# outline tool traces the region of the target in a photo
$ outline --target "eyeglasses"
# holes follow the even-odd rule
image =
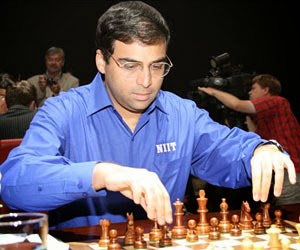
[[[117,66],[123,70],[127,77],[133,78],[137,77],[140,72],[142,72],[143,68],[144,68],[143,63],[139,62],[132,62],[128,61],[123,63],[120,63],[112,54],[108,52],[113,60],[116,64]],[[171,61],[167,55],[166,56],[166,60],[169,62],[164,61],[151,63],[149,67],[150,71],[152,77],[159,77],[163,78],[164,77],[168,74],[170,70],[173,65]]]

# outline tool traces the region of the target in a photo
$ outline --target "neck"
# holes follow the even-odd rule
[[[57,72],[53,72],[51,73],[47,71],[46,72],[46,76],[49,78],[51,78],[57,81],[57,80],[61,78],[62,72],[61,71]]]
[[[124,121],[133,133],[133,131],[134,131],[139,119],[141,115],[141,113],[134,113],[129,111],[127,112],[123,110],[123,112],[119,112]]]

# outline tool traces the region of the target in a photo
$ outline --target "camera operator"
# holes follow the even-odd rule
[[[288,100],[281,96],[281,83],[274,76],[267,74],[256,75],[252,80],[252,87],[248,94],[249,94],[249,100],[242,100],[231,94],[221,90],[211,87],[198,87],[198,91],[203,92],[214,97],[221,102],[227,107],[233,110],[247,114],[246,123],[249,131],[255,132],[265,139],[274,139],[279,142],[290,156],[295,166],[297,173],[297,183],[292,186],[285,177],[283,191],[281,196],[274,199],[275,205],[289,204],[294,203],[300,203],[300,129],[298,121],[291,109]]]
[[[51,47],[46,51],[45,56],[45,60],[46,72],[41,75],[36,75],[29,78],[28,81],[34,85],[37,89],[37,105],[42,106],[45,100],[49,97],[58,95],[60,91],[67,91],[71,88],[79,87],[79,79],[75,77],[69,73],[63,73],[62,70],[65,63],[65,54],[62,48],[55,47]]]

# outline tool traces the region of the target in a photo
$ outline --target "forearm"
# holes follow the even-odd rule
[[[221,102],[226,106],[231,109],[238,111],[238,105],[240,100],[238,98],[231,94],[226,92],[215,89],[212,89],[211,96],[215,97],[217,99]]]
[[[2,190],[1,197],[10,208],[31,211],[48,211],[82,198],[104,195],[102,192],[97,192],[91,187],[92,173],[96,162],[73,163],[63,164],[58,161],[54,162],[52,158],[49,162],[44,155],[42,162],[38,159],[28,161],[29,155],[23,158],[14,159],[14,168],[7,167],[12,163],[9,161],[2,166],[3,178],[1,182]]]

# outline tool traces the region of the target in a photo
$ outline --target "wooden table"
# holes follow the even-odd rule
[[[71,228],[60,230],[51,231],[49,232],[51,235],[64,242],[73,242],[70,245],[71,249],[91,249],[87,247],[88,243],[93,242],[98,242],[100,238],[101,233],[101,229],[100,224],[99,226],[79,227],[75,228]],[[280,209],[282,212],[282,219],[291,221],[299,223],[300,209],[300,204],[294,204],[290,205],[287,205],[275,207],[271,207],[269,211],[271,219],[275,219],[274,212],[276,209]],[[153,222],[149,220],[135,220],[135,226],[140,226],[144,227],[145,233],[149,233],[153,227]],[[117,223],[111,224],[110,228],[117,230],[120,236],[125,234],[126,230],[127,223],[125,222],[123,223]],[[186,227],[189,219],[194,219],[199,220],[199,214],[195,214],[191,215],[183,215],[183,223]],[[214,217],[220,218],[220,212],[215,212],[213,213],[207,213],[207,219]],[[233,214],[241,215],[239,210],[234,210],[229,212],[230,219]],[[253,217],[257,211],[252,211]]]

